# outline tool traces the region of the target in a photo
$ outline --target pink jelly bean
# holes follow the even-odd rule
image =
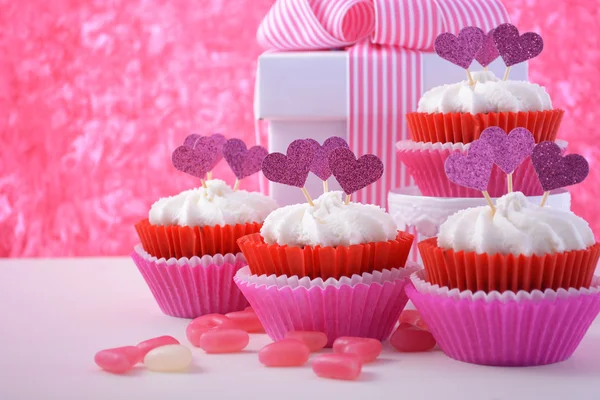
[[[312,368],[316,375],[323,378],[343,380],[353,380],[357,379],[361,372],[362,368],[362,364],[359,358],[345,354],[337,354],[325,354],[317,356],[312,362]]]
[[[392,335],[390,339],[391,345],[397,350],[401,352],[422,352],[430,350],[436,345],[436,341],[430,332],[410,325],[410,324],[402,323]]]
[[[334,353],[347,354],[356,356],[364,363],[372,362],[382,353],[382,345],[380,341],[372,338],[348,337],[340,337],[334,341],[333,348]]]
[[[424,330],[429,330],[425,323],[422,319],[420,313],[416,310],[404,310],[401,314],[399,318],[399,324],[406,323],[418,327]]]
[[[327,343],[328,339],[325,333],[321,332],[311,331],[289,331],[285,333],[285,338],[298,340],[302,342],[308,346],[311,352],[314,352],[323,349]]]
[[[219,329],[209,331],[200,336],[199,341],[199,347],[207,353],[213,354],[220,353],[232,353],[241,351],[249,344],[249,335],[245,330],[237,329],[223,329],[219,328]]]
[[[310,350],[308,346],[301,342],[295,339],[284,339],[270,344],[262,348],[259,352],[259,361],[264,365],[270,367],[288,367],[304,365],[308,360],[310,355]]]
[[[192,345],[199,348],[199,340],[202,335],[207,332],[214,329],[236,329],[237,327],[235,323],[226,316],[219,314],[208,314],[192,320],[186,329],[186,334],[187,338]]]
[[[171,336],[161,336],[159,337],[152,338],[139,343],[136,347],[140,350],[142,355],[141,358],[143,359],[147,353],[155,348],[162,346],[173,344],[181,344],[178,340]]]
[[[136,364],[143,359],[141,351],[135,346],[127,346],[123,347],[107,349],[97,352],[94,358],[95,363],[101,368],[109,372],[117,374],[122,374],[133,368]]]
[[[238,328],[244,330],[249,333],[264,332],[264,329],[260,321],[254,312],[251,310],[247,311],[241,311],[233,312],[226,314],[227,317],[233,321],[234,321]]]

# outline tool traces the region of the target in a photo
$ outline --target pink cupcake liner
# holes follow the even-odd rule
[[[482,193],[473,189],[465,188],[450,181],[445,174],[444,165],[449,155],[458,152],[462,153],[467,151],[469,144],[457,143],[431,143],[413,142],[408,140],[397,142],[398,158],[404,163],[424,196],[445,197],[483,197]],[[529,157],[513,172],[513,185],[514,191],[521,191],[527,196],[538,196],[544,193]],[[488,187],[488,192],[491,197],[500,197],[507,193],[507,175],[494,164]],[[563,141],[556,141],[564,149],[568,145]]]
[[[171,316],[185,318],[194,318],[205,314],[216,313],[224,314],[230,312],[242,310],[248,306],[248,302],[234,283],[233,278],[237,271],[247,265],[242,253],[221,255],[186,258],[157,259],[146,252],[141,245],[137,245],[131,256],[150,289],[154,297],[163,313]]]
[[[315,279],[270,275],[251,275],[249,268],[243,268],[235,275],[234,280],[253,308],[269,336],[274,340],[281,340],[288,331],[303,330],[324,332],[328,337],[327,347],[331,347],[335,339],[342,336],[368,337],[383,340],[388,338],[408,300],[404,289],[409,275],[422,267],[409,262],[405,268],[378,271],[337,279],[331,278],[324,281],[320,278]]]
[[[406,292],[432,333],[441,349],[451,358],[468,363],[497,366],[532,366],[556,363],[568,359],[574,352],[600,310],[600,278],[595,277],[589,289],[566,289],[525,292],[494,292],[490,293],[452,290],[427,283],[425,271],[419,271],[411,276]]]

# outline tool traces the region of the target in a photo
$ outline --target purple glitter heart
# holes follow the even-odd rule
[[[480,28],[474,27],[464,27],[459,33],[458,37],[450,33],[439,34],[435,41],[434,46],[436,53],[441,57],[465,69],[468,69],[476,55],[482,47],[485,38],[485,34]]]
[[[217,148],[212,140],[207,140],[195,148],[191,148],[187,146],[178,146],[172,154],[172,162],[174,167],[179,170],[190,175],[203,179],[213,163],[217,153]]]
[[[563,157],[561,154],[562,150],[555,142],[545,141],[535,146],[531,157],[534,168],[539,178],[542,187],[545,191],[549,191],[583,182],[589,173],[589,164],[583,156],[576,154],[571,154]]]
[[[329,157],[329,165],[332,173],[346,194],[349,195],[377,181],[382,176],[384,169],[383,163],[377,156],[370,154],[364,155],[357,159],[352,151],[349,148],[341,147],[332,151]]]
[[[292,142],[287,148],[286,155],[279,153],[272,153],[266,156],[262,164],[262,170],[266,178],[271,181],[301,188],[304,186],[309,173],[310,167],[314,158],[315,152],[313,145],[309,141],[300,139]]]
[[[492,146],[494,153],[493,162],[503,171],[508,174],[512,173],[525,159],[531,155],[535,145],[535,141],[533,136],[530,131],[524,128],[515,128],[507,135],[505,131],[498,127],[490,127],[481,132],[480,140],[484,141]]]
[[[186,137],[184,141],[183,145],[192,148],[196,148],[197,144],[201,138],[203,138],[200,142],[208,140],[213,140],[216,147],[216,157],[209,171],[213,169],[221,160],[223,158],[222,149],[223,146],[227,140],[224,135],[216,133],[208,137],[205,137],[199,134],[191,134]]]
[[[543,49],[543,40],[541,36],[533,32],[529,32],[519,36],[519,31],[513,24],[506,23],[495,28],[493,35],[494,41],[500,55],[508,67],[533,58],[540,54]]]
[[[494,162],[493,161],[494,151],[491,145],[485,141],[481,140],[477,140],[472,142],[466,154],[458,153],[451,154],[447,159],[445,163],[445,170],[446,174],[451,181],[459,185],[481,191],[486,191],[488,186],[489,181]]]
[[[263,146],[254,146],[247,150],[246,144],[241,139],[229,139],[224,145],[222,151],[224,157],[237,179],[242,179],[260,171],[261,169],[264,158],[268,155],[268,151]]]
[[[311,165],[310,171],[322,180],[326,180],[330,177],[332,173],[329,167],[329,154],[334,150],[341,147],[349,148],[347,143],[342,137],[333,136],[326,139],[322,146],[316,140],[310,139],[305,139],[312,144],[315,150],[315,156]]]
[[[482,47],[476,55],[475,58],[483,67],[487,67],[491,63],[500,56],[499,52],[496,46],[494,41],[493,34],[495,29],[491,29],[485,37],[483,43]]]
[[[183,145],[187,147],[194,148],[196,142],[196,140],[203,136],[199,134],[189,134],[184,140]]]

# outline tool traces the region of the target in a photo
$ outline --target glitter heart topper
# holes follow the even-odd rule
[[[485,37],[481,48],[476,55],[475,58],[483,67],[487,67],[491,63],[500,56],[499,52],[495,44],[493,37],[494,29],[491,29]]]
[[[236,178],[240,180],[261,170],[263,160],[268,155],[268,151],[263,146],[253,146],[249,150],[243,141],[239,139],[229,139],[223,146],[223,156],[233,172]]]
[[[507,135],[505,131],[498,127],[490,127],[481,132],[480,140],[484,141],[491,145],[493,152],[493,162],[503,171],[508,174],[512,174],[517,167],[526,159],[531,155],[535,145],[535,141],[531,132],[524,128],[515,128]]]
[[[281,153],[272,153],[266,156],[262,164],[262,170],[266,178],[271,181],[300,188],[303,188],[307,178],[314,158],[315,152],[313,144],[306,140],[299,139],[292,142],[288,147],[285,155]]]
[[[529,32],[519,35],[518,29],[512,24],[507,23],[500,25],[494,29],[493,36],[494,42],[499,53],[507,67],[517,64],[533,58],[540,54],[543,49],[543,40],[541,36],[533,32]]]
[[[384,169],[383,163],[377,156],[370,154],[364,155],[357,159],[352,151],[344,147],[333,150],[329,156],[329,166],[334,176],[346,194],[349,195],[377,181],[382,176]]]
[[[207,137],[197,134],[191,134],[187,136],[184,140],[183,145],[190,148],[194,149],[198,143],[200,143],[203,141],[198,141],[202,138],[210,138],[214,143],[216,147],[216,157],[210,167],[209,171],[211,171],[221,160],[223,158],[222,149],[223,146],[227,140],[223,134],[216,133]]]
[[[488,142],[481,140],[475,140],[469,147],[466,154],[458,153],[451,154],[447,159],[445,163],[445,171],[449,179],[456,184],[466,187],[475,189],[483,192],[487,191],[488,184],[493,166],[494,149]]]
[[[457,37],[451,33],[445,33],[438,35],[434,43],[434,49],[439,56],[467,70],[475,57],[481,49],[484,43],[486,34],[479,28],[475,27],[464,27],[459,33]]]
[[[172,163],[175,168],[183,172],[199,178],[203,179],[216,163],[215,161],[220,153],[220,149],[214,140],[210,137],[201,137],[196,140],[194,148],[183,145],[178,147],[172,154]]]
[[[539,178],[543,190],[547,192],[556,189],[580,183],[586,178],[589,173],[589,164],[583,156],[576,154],[571,154],[563,157],[561,154],[562,151],[556,143],[547,141],[536,145],[531,156],[532,162],[535,170]]]
[[[315,151],[315,155],[309,171],[312,172],[323,181],[327,180],[332,174],[329,164],[329,156],[333,150],[343,147],[348,148],[348,144],[343,138],[335,136],[328,138],[321,146],[315,139],[305,139],[313,145]]]

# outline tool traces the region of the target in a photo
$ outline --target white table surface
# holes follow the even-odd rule
[[[256,352],[270,341],[266,335],[252,335],[249,347],[242,354],[208,355],[193,347],[194,366],[189,373],[167,374],[149,372],[140,366],[124,377],[100,371],[93,362],[93,356],[99,349],[134,344],[145,339],[161,335],[172,335],[185,344],[185,327],[188,321],[162,315],[134,264],[127,258],[82,258],[42,260],[0,259],[0,400],[39,399],[47,400],[70,399],[84,400],[105,399],[255,399],[376,399],[385,398],[406,400],[427,399],[453,400],[578,399],[600,399],[600,321],[595,323],[572,358],[556,365],[525,368],[504,368],[469,365],[449,359],[440,350],[418,354],[394,353],[387,343],[380,360],[364,367],[362,377],[356,382],[333,381],[317,378],[309,366],[285,369],[270,369],[259,365]]]

